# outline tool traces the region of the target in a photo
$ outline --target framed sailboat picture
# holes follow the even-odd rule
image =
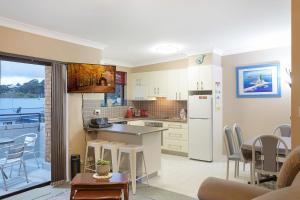
[[[254,98],[275,97],[281,97],[281,91],[280,70],[280,66],[277,62],[277,64],[264,64],[248,66],[240,66],[236,67],[236,90],[238,98]]]

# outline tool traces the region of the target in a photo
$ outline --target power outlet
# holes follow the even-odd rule
[[[94,111],[94,115],[100,115],[101,114],[101,110],[99,109],[95,109]]]

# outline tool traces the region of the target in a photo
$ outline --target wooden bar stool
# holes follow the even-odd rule
[[[125,145],[125,143],[111,142],[110,143],[106,143],[102,145],[102,152],[101,157],[102,161],[104,159],[104,155],[105,151],[109,151],[111,152],[111,156],[110,160],[111,158],[112,170],[113,172],[117,172],[119,171],[118,168],[118,151],[120,146]]]
[[[77,190],[72,198],[74,200],[121,200],[122,198],[122,194],[121,190]]]
[[[131,180],[132,184],[132,188],[133,194],[136,194],[136,181],[145,177],[141,176],[138,180],[136,177],[136,172],[137,168],[136,165],[136,161],[137,153],[141,153],[144,166],[145,173],[147,182],[147,184],[149,184],[149,180],[147,171],[145,159],[144,155],[143,146],[139,145],[124,145],[119,147],[118,164],[118,168],[120,171],[120,164],[122,153],[129,154],[130,170]]]
[[[85,159],[84,166],[84,172],[86,172],[86,170],[92,171],[96,171],[90,167],[95,166],[96,166],[96,163],[99,158],[100,160],[100,154],[102,147],[103,144],[109,143],[108,141],[100,140],[90,140],[92,141],[88,141],[86,147]],[[95,164],[93,165],[87,165],[88,152],[89,148],[93,148],[94,152],[94,160]]]

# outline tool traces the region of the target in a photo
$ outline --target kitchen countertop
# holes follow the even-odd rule
[[[176,118],[163,118],[147,117],[135,117],[131,118],[113,118],[109,119],[110,124],[111,123],[115,123],[125,121],[132,121],[145,120],[162,121],[168,122],[172,122],[187,123],[187,120],[184,120]]]
[[[110,132],[124,134],[134,135],[139,136],[145,134],[153,133],[168,130],[167,128],[151,127],[143,126],[139,126],[120,124],[114,124],[110,127],[106,128],[84,128],[88,131],[95,131]]]

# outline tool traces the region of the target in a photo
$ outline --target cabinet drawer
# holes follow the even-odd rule
[[[188,129],[188,127],[187,123],[181,123],[171,122],[167,122],[163,125],[166,127],[170,129]]]
[[[137,121],[128,121],[127,124],[130,125],[140,126],[144,126],[144,121],[140,120],[135,120]]]
[[[187,141],[182,141],[170,140],[166,140],[165,139],[163,148],[167,150],[182,152],[188,152],[188,145]]]
[[[183,129],[170,129],[168,130],[163,133],[164,135],[164,139],[169,139],[182,140],[186,140],[184,141],[188,140],[188,131]]]

